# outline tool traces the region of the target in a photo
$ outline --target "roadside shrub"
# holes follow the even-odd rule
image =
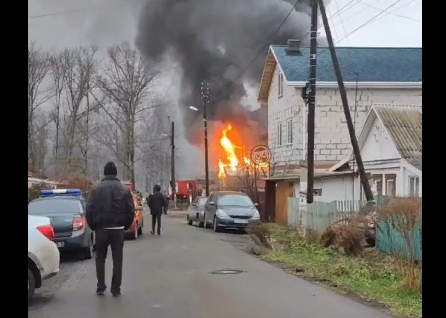
[[[252,239],[256,244],[269,249],[273,249],[273,247],[271,241],[271,233],[270,229],[266,226],[262,224],[258,225],[248,227],[247,231],[250,236]]]
[[[333,246],[338,249],[342,249],[345,254],[349,256],[356,256],[360,255],[363,251],[362,241],[364,237],[362,232],[357,228],[356,228],[354,223],[346,222],[337,222],[328,227],[324,232],[319,240],[319,244],[323,247],[327,248]]]

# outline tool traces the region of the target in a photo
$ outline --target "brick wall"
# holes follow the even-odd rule
[[[285,85],[283,97],[278,98],[278,68],[277,68],[270,88],[268,104],[268,143],[272,153],[272,161],[279,165],[285,162],[296,163],[302,158],[303,118],[303,101],[301,97],[301,88],[294,87]],[[339,161],[352,152],[350,139],[340,96],[339,89],[317,89],[316,100],[315,136],[315,161]],[[356,135],[360,133],[369,110],[372,105],[418,106],[422,106],[422,89],[358,89],[357,95],[356,120]],[[347,95],[352,116],[355,121],[355,89],[347,89]],[[289,120],[293,120],[293,144],[287,144],[287,124]],[[277,143],[278,123],[282,123],[282,136],[283,142],[280,147]]]

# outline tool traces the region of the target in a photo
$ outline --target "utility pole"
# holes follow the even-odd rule
[[[206,196],[209,196],[209,176],[208,155],[208,148],[207,127],[207,121],[206,112],[208,100],[210,97],[210,92],[209,83],[205,81],[203,83],[202,81],[201,93],[203,101],[203,108],[204,106],[203,113],[204,128],[205,150],[205,178],[206,192]]]
[[[307,162],[307,190],[306,197],[309,204],[313,202],[314,182],[314,146],[315,124],[315,113],[316,91],[316,69],[317,63],[316,59],[317,49],[317,24],[318,4],[318,0],[312,0],[311,28],[310,35],[310,58],[309,83],[308,106],[308,119],[307,123],[308,127]]]
[[[171,125],[171,171],[172,189],[172,193],[174,202],[174,206],[176,209],[176,190],[175,171],[175,154],[174,135],[174,123],[172,120]]]
[[[333,40],[330,29],[324,5],[323,0],[313,0],[319,2],[322,18],[328,42],[333,64],[334,69],[339,87],[341,97],[349,133],[354,154],[360,175],[360,179],[362,184],[367,201],[369,202],[373,201],[373,195],[365,171],[357,140],[348,104],[348,101],[345,88],[343,81],[341,72],[339,64],[334,47]]]

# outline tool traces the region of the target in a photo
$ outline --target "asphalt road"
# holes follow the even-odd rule
[[[383,313],[306,281],[288,274],[273,266],[243,252],[249,240],[247,235],[230,233],[216,234],[209,230],[188,226],[183,218],[163,217],[164,233],[161,237],[149,235],[148,225],[145,229],[145,234],[136,241],[126,241],[124,249],[124,264],[122,296],[116,299],[108,293],[101,297],[95,295],[96,282],[94,260],[75,262],[69,259],[62,262],[60,274],[47,281],[44,288],[37,291],[35,299],[28,307],[28,318],[109,318],[113,317],[148,318],[232,318],[236,317],[251,318],[285,318],[289,317],[306,318],[330,317],[335,318],[358,318],[387,317]],[[225,275],[209,273],[220,269],[241,269],[242,273]],[[111,279],[111,255],[109,254],[107,265],[107,280]]]

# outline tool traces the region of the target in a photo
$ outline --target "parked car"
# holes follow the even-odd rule
[[[213,192],[205,204],[204,225],[206,227],[211,224],[215,232],[219,232],[225,229],[233,228],[234,229],[243,229],[252,224],[260,223],[260,215],[257,209],[257,204],[254,204],[248,196],[240,192],[228,191]]]
[[[126,232],[126,236],[135,240],[139,237],[138,236],[143,234],[144,219],[143,214],[143,207],[140,205],[138,200],[134,194],[132,193],[134,201],[135,209],[135,217],[133,222],[131,226]]]
[[[187,220],[188,224],[192,226],[195,221],[199,224],[199,227],[204,227],[204,210],[205,204],[207,200],[207,197],[196,197],[192,202],[188,209]]]
[[[59,271],[60,253],[54,242],[55,236],[54,230],[50,223],[50,219],[46,217],[28,215],[28,301],[32,298],[36,288],[40,288],[42,285],[42,280],[56,275]]]
[[[42,190],[39,194],[39,198],[29,203],[28,210],[28,215],[46,216],[51,220],[51,224],[54,229],[55,237],[55,242],[61,253],[71,251],[80,252],[82,259],[92,259],[95,240],[94,232],[89,227],[86,221],[85,215],[86,211],[85,205],[85,201],[82,196],[82,191],[78,189],[55,189],[53,190]]]

